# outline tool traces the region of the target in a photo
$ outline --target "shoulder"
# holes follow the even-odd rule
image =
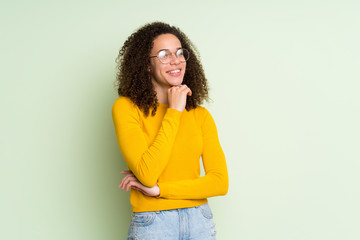
[[[115,101],[112,108],[114,112],[114,110],[129,110],[137,108],[137,107],[128,97],[124,97],[122,96],[115,100]]]
[[[195,109],[189,110],[192,111],[193,111],[194,116],[198,123],[203,124],[208,118],[212,118],[210,113],[205,107],[201,106],[197,106]]]
[[[141,114],[139,109],[138,106],[131,101],[130,98],[122,96],[115,100],[115,101],[112,108],[112,113],[113,117],[120,116],[124,117],[126,116],[130,117],[139,118]]]
[[[200,117],[210,115],[210,112],[204,107],[202,106],[198,106],[194,109],[191,110],[194,111],[194,114]]]
[[[214,119],[210,113],[205,107],[199,106],[194,109],[194,113],[196,120],[197,124],[198,123],[202,130],[203,134],[207,135],[210,134],[217,133],[217,130],[216,125]]]

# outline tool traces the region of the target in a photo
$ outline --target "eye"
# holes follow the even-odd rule
[[[159,58],[166,58],[170,55],[169,54],[167,50],[163,50],[159,52],[158,55]]]
[[[176,56],[183,56],[183,49],[178,49],[176,53]]]

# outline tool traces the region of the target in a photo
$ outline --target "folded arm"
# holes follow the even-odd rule
[[[170,199],[202,199],[215,196],[224,195],[228,192],[228,175],[225,157],[221,147],[219,141],[215,124],[211,116],[206,109],[203,109],[204,113],[204,117],[202,120],[203,146],[202,156],[205,172],[205,176],[194,179],[187,179],[169,182],[159,182],[151,188],[141,185],[138,179],[134,178],[131,172],[122,172],[127,175],[122,181],[119,187],[120,187],[124,190],[128,190],[130,188],[141,191],[145,195]]]
[[[141,127],[140,111],[128,98],[120,97],[114,104],[112,110],[112,114],[117,138],[120,149],[129,169],[142,184],[147,187],[151,187],[155,185],[161,173],[165,167],[169,159],[171,152],[179,126],[181,114],[183,114],[179,111],[174,109],[168,108],[163,119],[157,135],[149,147]]]

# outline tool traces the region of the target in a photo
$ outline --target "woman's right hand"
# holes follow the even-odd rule
[[[168,98],[169,108],[175,109],[182,112],[184,111],[186,104],[186,102],[187,96],[191,96],[193,94],[192,93],[191,89],[184,84],[185,85],[174,86],[168,89]]]

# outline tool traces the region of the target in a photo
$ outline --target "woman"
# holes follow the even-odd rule
[[[128,38],[119,52],[117,77],[119,98],[114,103],[112,112],[118,143],[129,170],[121,172],[126,175],[118,186],[127,191],[131,188],[130,199],[133,215],[128,234],[128,239],[215,239],[215,230],[211,212],[206,198],[226,194],[228,189],[228,176],[225,158],[219,142],[215,124],[209,112],[199,105],[208,98],[207,82],[195,48],[183,32],[177,28],[161,22],[154,22],[139,29]],[[200,156],[202,159],[206,176],[200,177]]]

